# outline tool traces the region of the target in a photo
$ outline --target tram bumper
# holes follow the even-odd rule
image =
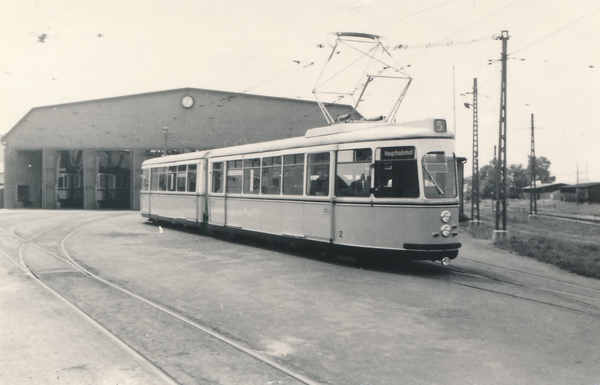
[[[404,243],[404,248],[410,256],[410,259],[435,260],[441,260],[445,258],[454,259],[458,256],[458,249],[463,245],[459,242],[448,244],[426,244]]]

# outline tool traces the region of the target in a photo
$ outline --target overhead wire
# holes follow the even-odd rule
[[[516,0],[508,5],[482,18],[468,26],[442,39],[435,43],[430,43],[414,46],[414,49],[422,48],[425,50],[428,48],[437,47],[444,47],[471,44],[491,39],[493,39],[493,36],[487,37],[489,36],[456,42],[450,42],[442,43],[450,38],[459,34],[470,28],[520,2],[526,1],[528,0]],[[443,2],[421,10],[367,30],[368,31],[372,31],[409,18],[432,10],[457,0],[448,0]],[[290,75],[309,66],[315,65],[314,60],[307,65],[305,65],[296,69],[289,68],[278,74],[260,83],[250,87],[243,91],[242,93],[244,93],[280,78],[284,76]],[[403,60],[404,61],[417,56],[424,52],[423,50]],[[316,56],[320,55],[320,53],[310,57],[309,59],[301,61],[299,64],[308,62]],[[400,48],[407,49],[413,49],[413,46],[404,44]],[[390,54],[392,58],[394,57]]]
[[[550,64],[548,65],[560,66],[577,68],[581,68],[586,67],[592,69],[597,69],[596,65],[588,64],[575,64],[556,61],[547,59],[541,60],[522,59],[520,60],[527,61],[533,63]]]
[[[532,43],[522,48],[515,51],[510,54],[509,55],[517,53],[529,48],[539,43],[556,34],[586,18],[590,17],[597,13],[599,10],[600,12],[600,7],[593,12],[591,14],[582,16],[577,19],[558,29],[552,32]]]
[[[528,0],[516,0],[508,5],[482,18],[468,26],[445,38],[440,41],[441,42],[461,33],[468,29],[497,14],[511,7],[517,3],[521,2],[525,2]]]
[[[300,61],[300,63],[296,63],[299,65],[304,63],[308,63],[297,68],[293,69],[295,66],[291,67],[272,77],[271,77],[260,83],[250,87],[240,93],[246,93],[251,90],[273,81],[284,76],[292,74],[298,71],[302,70],[315,64],[315,61],[309,62],[310,58],[314,58],[316,56],[320,55],[320,53],[310,57],[308,60]]]
[[[517,3],[522,2],[528,0],[517,0],[500,9],[495,11],[480,19],[466,27],[461,29],[458,31],[438,41],[433,45],[441,44],[452,37],[457,35],[469,29],[487,19],[511,7]],[[427,50],[425,49],[405,59],[405,61],[415,57],[421,54]]]
[[[428,11],[432,9],[436,8],[456,0],[448,0],[444,2],[416,12],[412,14],[408,15],[402,17],[397,19],[367,30],[369,32],[395,23],[409,18]]]
[[[393,47],[394,50],[399,49],[405,50],[412,49],[434,48],[447,47],[459,45],[466,45],[494,39],[494,36],[484,36],[486,37],[476,38],[472,39],[463,41],[458,41],[456,42],[452,41],[445,43],[428,43],[424,44],[416,45],[401,44]]]
[[[409,18],[417,15],[431,10],[457,0],[448,0],[443,2],[413,13],[394,20],[378,26],[367,30],[368,32]],[[246,89],[241,93],[245,93],[253,89],[261,86],[277,79],[284,76],[289,75],[298,71],[299,70],[306,68],[306,66],[304,66],[291,71],[291,68],[287,69],[280,73],[272,77],[267,79],[261,83],[257,84]],[[309,57],[309,59],[300,61],[300,63],[304,63],[321,54],[321,53]],[[311,62],[310,65],[316,64],[315,62]]]

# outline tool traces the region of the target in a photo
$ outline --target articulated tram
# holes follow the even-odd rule
[[[459,206],[454,133],[448,132],[445,120],[438,119],[409,123],[374,122],[370,121],[337,124],[308,130],[304,137],[293,138],[150,159],[143,163],[143,182],[141,194],[141,215],[155,221],[166,221],[216,230],[308,242],[346,254],[375,255],[410,260],[416,259],[448,261],[455,258],[461,245],[458,239]]]

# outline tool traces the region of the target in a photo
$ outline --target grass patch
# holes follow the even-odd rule
[[[518,234],[512,236],[508,239],[497,242],[496,246],[502,249],[508,250],[524,256],[530,257],[543,262],[552,264],[564,269],[580,275],[596,278],[600,278],[600,246],[591,244],[585,244],[574,241],[569,241],[537,235],[529,236]]]
[[[480,222],[476,225],[472,224],[469,224],[467,231],[473,238],[480,239],[491,239],[492,232],[494,228],[493,224],[489,222]]]
[[[528,226],[526,232],[520,232],[516,223],[523,223],[519,220],[512,224],[509,219],[509,230],[510,238],[496,242],[495,246],[508,251],[554,265],[562,269],[584,276],[600,279],[600,245],[584,241],[556,236],[553,222],[546,226],[536,221],[536,226]],[[476,239],[491,239],[494,227],[493,222],[480,222],[478,226],[469,226],[466,232]],[[530,233],[537,231],[550,231],[552,236]]]

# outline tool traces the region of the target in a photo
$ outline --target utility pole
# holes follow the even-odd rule
[[[473,157],[472,164],[472,192],[471,201],[472,205],[471,216],[471,222],[479,223],[480,217],[479,203],[480,199],[479,188],[479,176],[478,153],[478,121],[477,82],[477,78],[474,78],[473,93]]]
[[[164,152],[163,156],[167,156],[168,154],[168,128],[166,127],[163,128],[164,138],[165,143],[164,146]]]
[[[497,37],[497,40],[502,40],[502,69],[499,128],[499,134],[497,166],[499,174],[496,187],[496,206],[495,229],[491,238],[495,241],[507,238],[508,234],[507,227],[507,204],[508,182],[506,155],[507,153],[507,63],[507,42],[509,38],[508,31],[502,31],[501,36]]]
[[[497,162],[497,145],[494,145],[493,160],[496,163],[492,166],[494,166],[493,171],[494,178],[496,182],[494,183],[497,183],[498,176],[498,172],[497,167],[498,167]],[[495,203],[497,198],[496,193],[497,193],[494,189],[492,196],[492,211],[495,212]]]
[[[579,166],[577,163],[577,167],[576,171],[577,175],[576,184],[576,197],[575,195],[576,201],[576,205],[579,205],[579,196],[580,192],[579,183]]]
[[[530,215],[537,215],[537,202],[536,179],[536,157],[535,153],[534,130],[534,114],[531,114],[531,154],[530,158],[531,166],[531,173],[530,196]]]

